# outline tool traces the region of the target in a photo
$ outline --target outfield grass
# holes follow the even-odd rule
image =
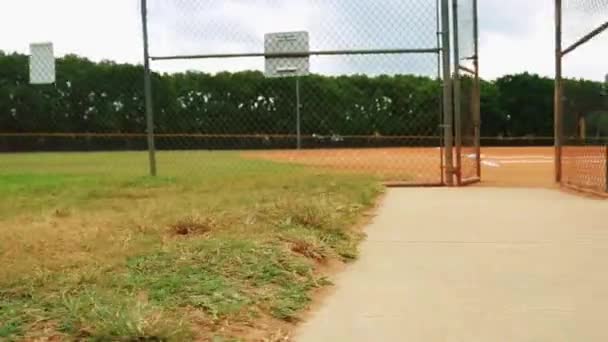
[[[354,259],[361,234],[353,227],[382,191],[377,180],[369,176],[339,174],[302,167],[241,158],[235,153],[199,152],[159,152],[159,178],[146,178],[147,162],[146,153],[85,153],[0,155],[0,315],[0,341],[45,338],[97,340],[132,340],[146,338],[165,340],[215,339],[219,341],[281,338],[309,303],[312,291],[327,283],[319,269],[333,260]]]

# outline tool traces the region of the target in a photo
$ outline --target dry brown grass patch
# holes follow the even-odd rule
[[[327,250],[321,246],[318,246],[311,242],[300,239],[291,239],[287,240],[290,250],[295,253],[320,263],[325,263],[328,259],[329,255]]]
[[[205,216],[188,216],[181,219],[176,222],[169,225],[169,229],[172,234],[180,236],[204,235],[216,229],[218,225],[217,221],[213,218]]]

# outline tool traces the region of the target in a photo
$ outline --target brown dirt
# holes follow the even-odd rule
[[[441,179],[441,150],[432,148],[382,148],[378,149],[337,149],[289,151],[267,151],[246,153],[246,156],[276,161],[316,166],[326,168],[351,172],[359,172],[378,176],[385,180],[396,181],[413,181],[419,183],[439,183]]]
[[[352,172],[359,172],[373,174],[387,181],[408,182],[426,184],[434,184],[441,183],[441,151],[437,148],[382,148],[380,149],[342,149],[320,150],[253,152],[245,154],[250,157],[261,158],[269,160],[315,166]],[[550,188],[554,187],[554,170],[553,159],[554,151],[552,147],[506,147],[502,148],[482,148],[482,186],[515,187],[537,187]],[[471,159],[463,157],[463,171],[470,172],[474,164]]]
[[[486,165],[482,165],[482,186],[551,188],[555,187],[554,165],[553,160],[555,150],[551,147],[508,147],[504,148],[482,148],[482,160],[503,162],[500,167],[493,167]],[[505,162],[514,162],[512,163],[503,163]]]

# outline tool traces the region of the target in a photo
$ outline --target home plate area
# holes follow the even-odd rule
[[[501,155],[481,154],[480,156],[482,165],[487,167],[498,168],[504,165],[513,164],[550,164],[554,162],[554,156],[530,155]],[[473,160],[477,159],[475,154],[470,154],[466,157]]]
[[[555,151],[553,147],[486,147],[481,149],[482,181],[482,185],[495,186],[520,187],[554,187],[554,155]],[[475,155],[467,154],[467,159],[475,161]]]

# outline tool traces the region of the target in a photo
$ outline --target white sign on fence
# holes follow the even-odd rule
[[[281,33],[271,33],[265,35],[265,53],[308,53],[310,46],[308,32],[283,32]],[[308,75],[310,67],[309,56],[298,57],[267,57],[265,61],[265,73],[267,77],[279,77],[302,76]]]
[[[30,84],[51,84],[55,83],[56,74],[55,69],[55,60],[53,48],[53,43],[34,43],[30,45]]]

